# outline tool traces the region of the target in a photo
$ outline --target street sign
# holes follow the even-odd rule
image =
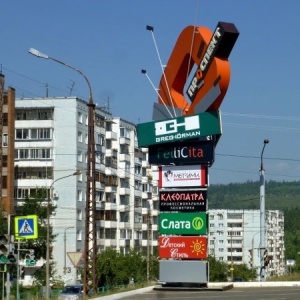
[[[191,236],[180,236],[176,237],[172,236],[160,236],[159,239],[159,257],[162,258],[185,259],[203,259],[207,258],[207,237]]]
[[[159,193],[159,199],[160,211],[163,212],[169,211],[169,212],[173,211],[173,212],[177,211],[184,212],[206,212],[207,208],[207,190],[175,190],[169,191],[161,190]]]
[[[23,216],[15,217],[15,239],[34,239],[38,238],[37,216],[38,215],[30,215],[28,216]]]
[[[67,254],[72,263],[75,268],[77,268],[79,264],[82,257],[83,257],[83,253],[81,252],[67,252]]]
[[[184,142],[176,142],[149,146],[149,155],[148,162],[155,165],[182,164],[205,164],[212,165],[214,158],[214,141],[189,141]]]
[[[212,135],[218,135],[222,133],[221,116],[219,111],[209,111],[211,112],[206,112],[189,116],[183,116],[175,118],[152,122],[137,124],[138,147],[146,147],[153,145],[186,140]]]
[[[178,188],[195,187],[204,187],[208,186],[208,167],[204,165],[189,165],[177,166],[168,165],[164,166],[160,166],[159,171],[158,188],[169,188],[174,187]]]
[[[195,234],[200,235],[207,235],[207,214],[202,212],[196,213],[183,213],[159,213],[159,230],[160,234],[184,235],[191,235]]]

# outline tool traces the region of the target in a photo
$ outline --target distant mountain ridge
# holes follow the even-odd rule
[[[243,183],[218,184],[209,186],[208,191],[208,203],[209,209],[259,209],[260,203],[260,181],[248,181]],[[265,184],[265,201],[266,209],[275,210],[286,210],[295,207],[300,207],[300,181],[288,182],[266,181]]]
[[[299,260],[299,266],[300,264],[299,250],[300,248],[300,181],[286,182],[266,181],[265,186],[265,204],[266,210],[282,210],[284,213],[285,250],[285,257],[288,259],[294,259]],[[244,183],[219,184],[209,186],[208,191],[208,209],[260,209],[260,182],[249,181]]]

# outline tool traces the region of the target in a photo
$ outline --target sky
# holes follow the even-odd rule
[[[34,0],[2,1],[1,8],[0,45],[0,64],[7,86],[15,87],[17,98],[45,97],[47,90],[49,97],[77,96],[85,100],[89,99],[88,87],[82,76],[73,70],[52,61],[38,58],[28,53],[28,49],[32,47],[82,71],[91,83],[94,101],[100,107],[104,107],[116,116],[136,124],[151,121],[153,103],[158,101],[156,90],[162,75],[160,61],[166,65],[181,30],[190,25],[206,27],[213,31],[219,21],[234,23],[240,33],[239,37],[229,57],[231,72],[230,86],[221,106],[223,132],[215,150],[215,161],[209,170],[210,184],[242,183],[248,181],[259,181],[261,155],[265,139],[270,140],[263,152],[263,163],[266,181],[298,181],[300,177],[300,119],[299,112],[300,108],[299,95],[300,40],[298,32],[300,25],[300,1],[260,0],[243,1],[239,0],[129,0],[125,1],[109,0],[91,0],[87,1],[69,0],[38,1]],[[147,25],[154,26],[154,40],[150,31],[145,30]],[[141,69],[146,69],[148,77],[141,73]]]

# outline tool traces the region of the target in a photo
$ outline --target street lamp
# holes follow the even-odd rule
[[[233,273],[234,269],[233,264],[233,248],[232,250],[233,244],[233,227],[231,227],[231,269],[230,267],[231,275],[231,279],[233,282]]]
[[[37,57],[51,60],[72,69],[82,75],[88,85],[89,91],[89,100],[87,104],[88,108],[88,144],[87,154],[88,158],[87,165],[86,210],[84,256],[84,265],[83,284],[84,294],[87,295],[90,289],[94,293],[97,289],[97,279],[96,256],[97,252],[96,231],[96,220],[95,216],[96,212],[95,189],[96,191],[95,182],[95,152],[94,129],[94,125],[95,103],[94,105],[91,85],[88,79],[83,72],[76,68],[59,60],[41,52],[33,48],[29,48],[29,53]]]
[[[264,150],[269,141],[268,139],[265,139],[261,154],[260,176],[260,281],[266,281],[265,275],[266,275],[264,263],[264,251],[266,247],[265,240],[265,174],[263,164],[263,156]]]
[[[68,227],[64,229],[64,270],[63,268],[64,272],[64,276],[65,275],[67,274],[66,261],[66,240],[67,240],[66,236],[66,232],[68,229],[75,228],[72,226],[70,227]]]
[[[54,184],[55,183],[60,180],[73,176],[75,176],[81,174],[81,171],[79,170],[74,173],[61,177],[53,181],[49,188],[48,192],[47,209],[47,228],[46,247],[46,285],[45,298],[48,300],[49,298],[50,277],[50,212],[51,190]]]

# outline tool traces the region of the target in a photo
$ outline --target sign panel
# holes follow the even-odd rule
[[[207,259],[207,237],[191,236],[179,236],[181,237],[169,236],[164,237],[160,236],[159,239],[159,258],[187,259]]]
[[[199,260],[164,260],[159,260],[159,281],[169,283],[205,283],[209,282],[209,265],[207,261]],[[184,274],[182,273],[184,269]]]
[[[194,235],[192,234],[203,235],[207,235],[207,214],[202,212],[194,213],[183,213],[159,213],[159,230],[160,234],[188,235]]]
[[[214,142],[192,141],[188,141],[186,142],[176,142],[149,146],[149,158],[148,160],[150,164],[158,165],[181,164],[206,164],[211,165],[214,160]]]
[[[175,191],[159,191],[159,199],[160,211],[170,211],[191,212],[205,212],[207,209],[207,190],[177,190]]]
[[[221,117],[219,111],[211,111],[189,116],[183,116],[175,118],[160,121],[137,124],[138,147],[153,145],[198,138],[200,137],[212,135],[218,135],[222,133]]]
[[[159,166],[159,173],[158,186],[159,188],[180,187],[204,187],[208,186],[208,167],[204,165],[186,165],[182,166]]]
[[[27,216],[23,216],[15,217],[15,239],[37,239],[38,237],[37,217],[37,215],[31,215]]]

